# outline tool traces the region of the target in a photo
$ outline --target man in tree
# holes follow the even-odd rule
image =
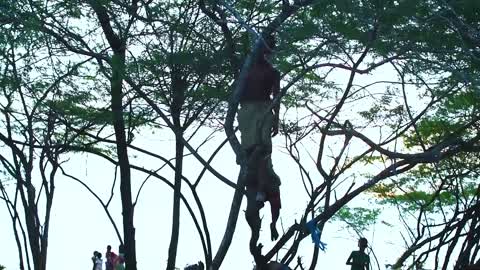
[[[370,260],[369,256],[365,252],[366,247],[367,249],[368,243],[367,239],[363,237],[359,239],[358,244],[359,250],[357,251],[352,251],[352,252],[347,260],[346,264],[351,266],[351,270],[368,270],[369,268]]]
[[[280,75],[270,62],[275,43],[273,36],[264,38],[265,42],[247,77],[244,91],[240,99],[241,108],[238,113],[238,121],[242,146],[245,151],[250,162],[246,184],[247,192],[247,202],[246,219],[252,231],[252,236],[250,242],[250,248],[252,253],[256,246],[261,225],[259,211],[264,205],[265,201],[270,201],[272,220],[270,227],[272,240],[276,240],[278,236],[276,226],[281,206],[279,185],[281,181],[274,171],[271,158],[272,146],[271,137],[278,134],[279,116],[279,103],[272,107],[272,101],[280,94]]]

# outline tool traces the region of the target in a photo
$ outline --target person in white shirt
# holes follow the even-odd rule
[[[96,251],[94,251],[92,259],[93,265],[93,270],[102,270],[103,261],[102,258],[102,254],[100,252]]]

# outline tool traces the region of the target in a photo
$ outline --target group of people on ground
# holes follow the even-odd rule
[[[368,270],[370,265],[370,260],[369,256],[365,251],[368,246],[368,242],[367,239],[363,237],[359,239],[358,243],[359,251],[352,251],[346,262],[347,265],[351,265],[351,270]],[[124,256],[122,252],[123,248],[120,246],[118,255],[113,252],[110,245],[108,245],[105,255],[106,260],[105,263],[105,270],[125,270],[124,261],[125,263]],[[103,270],[103,264],[102,255],[99,251],[94,251],[92,259],[93,265],[93,270]],[[269,262],[265,267],[266,270],[286,270],[290,269],[286,265],[276,262]],[[194,269],[203,270],[205,265],[201,262],[191,266],[186,267],[185,270],[190,269]]]
[[[123,250],[123,246],[119,246],[119,252],[118,256],[115,252],[113,252],[110,245],[108,245],[107,248],[105,255],[105,270],[125,270],[125,260]],[[103,262],[102,255],[99,251],[94,251],[92,259],[93,265],[93,270],[103,270]]]

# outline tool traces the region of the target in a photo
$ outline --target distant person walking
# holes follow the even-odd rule
[[[347,260],[346,264],[351,266],[351,270],[369,270],[370,260],[369,255],[365,253],[365,249],[367,248],[368,244],[368,243],[367,239],[363,237],[359,239],[358,244],[359,250],[357,251],[352,251],[352,252]]]

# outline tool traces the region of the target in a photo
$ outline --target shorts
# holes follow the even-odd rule
[[[273,115],[272,111],[267,109],[270,107],[271,103],[267,102],[246,102],[241,104],[241,108],[239,109],[237,118],[240,132],[241,132],[241,144],[245,151],[256,145],[262,145],[271,151],[271,133],[273,122]]]
[[[249,186],[247,186],[247,195],[248,201],[249,199],[251,203],[248,204],[252,205],[256,204],[253,202],[257,202],[256,198],[257,192],[264,192],[265,194],[265,201],[269,202],[272,208],[279,209],[281,208],[281,201],[280,190],[278,186],[270,190],[260,191],[253,187]]]
[[[273,113],[269,108],[271,104],[270,102],[246,102],[241,104],[241,108],[238,112],[238,117],[237,117],[240,133],[241,131],[241,143],[242,147],[247,153],[251,153],[253,149],[253,146],[258,145],[265,147],[264,152],[264,157],[266,160],[268,173],[271,179],[271,189],[278,189],[281,183],[279,176],[274,172],[271,156],[272,148],[271,133],[273,122]],[[247,181],[246,185],[251,186],[255,184],[255,175],[257,168],[251,167],[252,171],[248,173],[251,175]]]

